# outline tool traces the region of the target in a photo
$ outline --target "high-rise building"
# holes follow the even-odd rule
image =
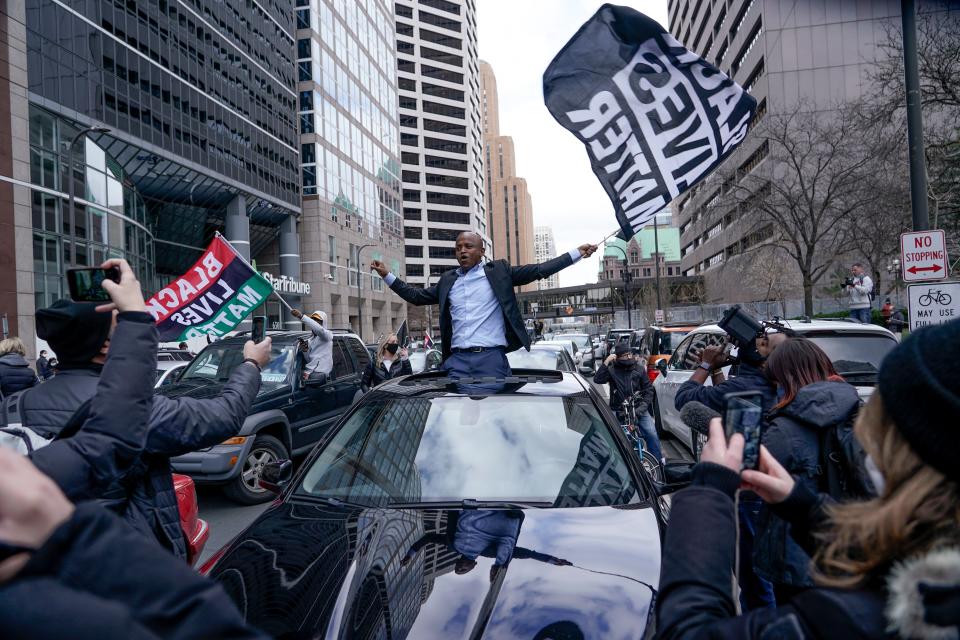
[[[537,225],[534,231],[534,258],[537,264],[556,257],[556,247],[552,227]],[[559,278],[558,274],[554,274],[545,279],[537,281],[537,290],[543,290],[557,288],[559,287]]]
[[[240,3],[142,2],[30,0],[0,4],[0,253],[13,259],[0,280],[0,305],[11,330],[33,345],[33,312],[68,294],[64,277],[66,268],[99,265],[106,257],[126,257],[148,292],[187,270],[220,229],[243,255],[255,257],[279,238],[296,247],[296,218],[300,209],[299,145],[295,119],[294,6],[273,0]],[[280,303],[272,302],[267,311],[279,322]]]
[[[720,68],[756,98],[758,105],[755,125],[768,113],[784,113],[802,105],[806,109],[829,111],[840,101],[856,99],[868,85],[868,74],[877,51],[877,43],[883,41],[888,24],[899,25],[900,2],[856,2],[849,0],[830,2],[797,2],[790,0],[668,0],[669,32],[688,48]],[[721,265],[739,260],[744,249],[763,239],[750,224],[742,222],[737,206],[721,207],[726,190],[718,182],[706,180],[673,202],[680,233],[683,275],[703,274],[708,298],[749,299],[754,292],[738,287],[735,279],[723,278]],[[726,162],[727,171],[735,169],[739,180],[767,160],[770,146],[750,136]]]
[[[475,0],[396,0],[395,5],[400,122],[406,279],[412,285],[425,286],[445,271],[457,267],[454,251],[456,237],[463,231],[475,231],[490,245],[484,197],[480,93],[476,30]]]
[[[303,213],[300,220],[300,257],[303,280],[312,286],[303,303],[308,310],[326,310],[331,327],[351,327],[368,341],[395,330],[406,315],[406,304],[384,286],[383,280],[365,266],[372,259],[383,260],[394,273],[403,273],[403,253],[396,64],[392,3],[381,0],[365,3],[324,0],[296,0],[298,102],[303,191]],[[276,262],[282,267],[285,260],[298,260],[281,247]]]
[[[481,93],[487,196],[486,201],[490,235],[492,239],[494,257],[505,259],[513,265],[530,264],[534,259],[534,236],[532,202],[525,179],[517,176],[514,145],[512,137],[501,135],[499,127],[499,109],[496,79],[492,67],[482,60],[480,64]],[[525,291],[538,289],[535,282],[520,288]]]

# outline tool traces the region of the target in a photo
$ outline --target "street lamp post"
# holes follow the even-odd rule
[[[899,258],[894,258],[891,262],[887,264],[886,269],[887,273],[895,280],[895,286],[897,306],[899,309],[900,303],[899,280],[901,264]]]
[[[362,332],[363,328],[362,323],[362,305],[363,307],[362,291],[361,254],[364,248],[377,246],[374,244],[364,244],[357,249],[357,265],[358,287],[358,335],[362,338]]]
[[[67,178],[68,186],[69,216],[71,228],[75,225],[75,206],[74,183],[74,148],[77,142],[85,136],[91,133],[109,133],[111,129],[104,127],[96,126],[92,126],[80,130],[71,140],[68,147],[68,167]]]
[[[614,245],[606,245],[606,247],[618,250],[624,255],[625,267],[623,279],[624,283],[624,303],[628,321],[628,329],[632,329],[632,322],[629,298],[629,284],[631,280],[630,267],[626,251],[621,247]]]

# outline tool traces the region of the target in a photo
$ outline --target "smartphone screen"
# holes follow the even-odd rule
[[[109,294],[102,288],[102,282],[108,279],[119,283],[120,277],[119,268],[104,269],[100,268],[87,268],[83,269],[67,269],[67,279],[71,297],[74,301],[83,302],[110,302]]]
[[[257,343],[261,342],[265,339],[266,323],[266,316],[255,316],[252,320],[252,327],[251,338],[253,342]]]
[[[758,392],[729,393],[725,397],[724,425],[725,433],[728,440],[734,433],[742,433],[745,441],[743,458],[741,469],[754,469],[758,468],[763,413],[762,406],[763,395]]]

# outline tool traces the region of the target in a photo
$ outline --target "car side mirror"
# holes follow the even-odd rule
[[[281,494],[288,483],[292,480],[293,474],[293,464],[291,460],[286,459],[265,464],[261,471],[258,481],[259,487],[276,494]]]
[[[578,369],[581,374],[588,375],[592,375],[595,373],[593,368],[591,366],[583,365],[578,368]]]
[[[662,376],[666,377],[668,373],[668,368],[666,359],[659,359],[655,365],[658,370]]]
[[[692,480],[693,469],[696,463],[694,462],[682,460],[669,460],[662,466],[664,482],[656,482],[655,485],[657,495],[666,495],[677,491],[689,486]]]

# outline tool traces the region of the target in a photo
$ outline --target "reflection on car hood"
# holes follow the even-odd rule
[[[655,513],[648,507],[601,507],[480,512],[517,519],[519,531],[511,558],[503,567],[492,570],[502,550],[491,549],[476,558],[476,566],[464,573],[463,546],[452,542],[455,524],[477,511],[354,509],[294,502],[276,504],[236,539],[209,575],[221,582],[251,624],[278,638],[308,637],[485,638],[532,638],[545,629],[545,637],[642,638],[660,568],[660,538]]]
[[[219,397],[222,393],[225,383],[219,382],[212,382],[205,379],[190,379],[192,380],[181,381],[162,387],[156,391],[158,394],[173,398],[184,396],[199,399],[205,399],[215,397]]]

